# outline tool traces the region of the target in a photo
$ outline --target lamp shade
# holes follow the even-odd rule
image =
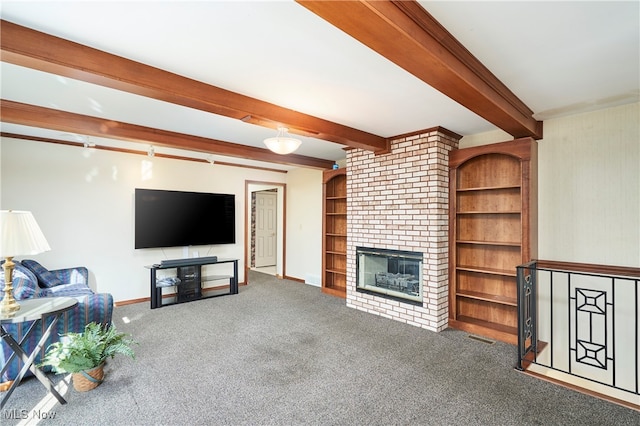
[[[40,253],[51,249],[36,221],[31,212],[27,211],[4,210],[0,212],[0,257],[11,257],[23,255],[31,255]]]
[[[287,135],[288,129],[283,127],[278,127],[278,132],[277,136],[265,139],[264,142],[268,149],[278,154],[285,155],[294,152],[301,144],[301,140],[293,138]]]

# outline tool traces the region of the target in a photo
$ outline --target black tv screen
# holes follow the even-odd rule
[[[135,249],[220,244],[235,244],[235,195],[231,194],[202,193],[194,192],[142,189],[135,189],[135,217],[134,221]]]

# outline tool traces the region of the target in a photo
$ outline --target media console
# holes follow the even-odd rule
[[[225,295],[238,294],[238,259],[221,259],[213,256],[211,257],[180,259],[165,261],[163,263],[144,266],[150,270],[151,309],[175,304]],[[233,270],[232,275],[202,275],[202,266],[213,264],[232,264]],[[218,281],[220,280],[228,280],[229,291],[223,291],[217,288],[201,286],[206,282]],[[169,296],[175,300],[163,304],[163,291],[164,287],[176,287],[176,293]],[[175,275],[158,278],[158,270],[176,269]],[[203,296],[203,292],[210,293]],[[221,288],[226,290],[226,285]]]

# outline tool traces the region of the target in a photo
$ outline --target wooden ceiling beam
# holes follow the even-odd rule
[[[111,120],[78,114],[1,99],[0,108],[3,122],[49,129],[64,132],[135,142],[188,150],[265,162],[299,166],[320,169],[330,169],[333,165],[333,161],[314,158],[296,154],[280,155],[265,149],[196,136],[162,130]]]
[[[388,147],[388,141],[382,137],[333,122],[302,113],[230,91],[86,46],[15,24],[4,20],[0,20],[0,57],[2,61],[99,85],[216,114],[275,129],[280,125],[287,127],[290,132],[338,143],[354,148],[360,148],[372,151],[385,151]]]
[[[361,0],[345,1],[318,1],[296,0],[301,5],[388,59],[439,91],[516,138],[527,137],[542,139],[542,123],[533,118],[533,112],[440,24],[416,1]]]

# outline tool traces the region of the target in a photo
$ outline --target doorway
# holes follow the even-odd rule
[[[247,274],[245,276],[248,281],[249,270],[252,270],[276,276],[284,276],[285,267],[284,262],[284,241],[285,227],[284,223],[285,211],[285,184],[281,183],[257,182],[246,182],[246,215],[245,234],[247,239],[245,247],[245,262]]]
[[[255,239],[254,260],[254,267],[258,269],[269,270],[272,266],[275,272],[276,261],[277,233],[277,193],[273,190],[263,191],[255,192],[255,210],[255,218],[251,219],[254,224]]]

